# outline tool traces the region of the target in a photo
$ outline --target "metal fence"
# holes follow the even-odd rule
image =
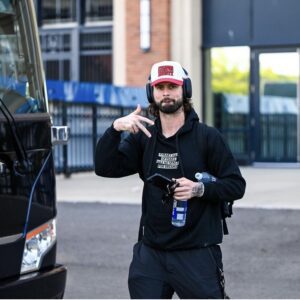
[[[79,102],[53,101],[49,101],[49,109],[52,116],[54,125],[67,125],[70,129],[70,139],[66,145],[57,145],[54,149],[54,161],[57,174],[63,174],[68,177],[73,173],[79,172],[92,171],[94,168],[94,153],[97,141],[108,127],[110,126],[115,119],[126,115],[133,111],[136,107],[113,106],[95,103]],[[219,128],[225,136],[234,154],[240,163],[245,164],[249,163],[249,142],[248,115],[230,114],[225,114],[221,110],[216,113],[216,119],[220,121]],[[147,115],[147,112],[144,108],[143,115]]]
[[[269,114],[265,115],[260,115],[260,130],[259,149],[260,155],[259,159],[262,161],[271,161],[275,162],[279,161],[290,162],[297,162],[297,116],[294,114]]]
[[[253,142],[252,149],[255,148],[255,160],[263,162],[297,162],[297,115],[283,111],[279,113],[269,112],[260,113],[255,129],[255,139],[251,141],[250,132],[250,111],[242,111],[233,113],[229,111],[225,101],[227,97],[223,94],[214,94],[215,108],[215,125],[222,133],[225,137],[235,157],[240,164],[248,164],[252,163],[253,159],[251,155],[250,143]]]
[[[240,164],[249,164],[251,160],[250,155],[250,138],[249,113],[230,113],[224,108],[226,107],[224,103],[226,97],[222,94],[214,94],[215,112],[215,126],[220,130],[227,141],[235,157]]]
[[[56,173],[62,173],[68,176],[76,172],[90,171],[94,169],[94,152],[97,141],[108,127],[109,127],[116,118],[126,115],[133,111],[135,107],[130,108],[126,107],[108,106],[92,103],[74,103],[66,102],[50,101],[49,107],[53,120],[53,124],[58,125],[67,125],[70,129],[70,138],[67,145],[59,145],[54,147],[54,158]],[[145,116],[147,111],[142,111]]]
[[[55,146],[54,151],[54,156],[56,171],[58,173],[62,173],[68,176],[76,172],[90,171],[94,169],[94,153],[97,141],[116,118],[126,115],[133,111],[135,107],[114,106],[95,103],[87,103],[56,101],[50,101],[49,106],[52,116],[54,125],[67,125],[70,129],[70,138],[68,144]],[[259,128],[260,134],[258,152],[256,156],[257,161],[296,161],[297,153],[296,136],[297,120],[295,115],[283,114],[261,114],[259,121]],[[250,117],[249,113],[229,113],[224,107],[224,95],[216,93],[215,97],[215,125],[224,135],[235,157],[240,164],[251,164],[252,160],[250,153]],[[142,114],[147,115],[146,109]]]

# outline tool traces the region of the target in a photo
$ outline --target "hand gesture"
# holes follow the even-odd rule
[[[128,131],[132,133],[136,133],[140,131],[141,129],[150,139],[151,135],[151,134],[142,123],[143,122],[153,125],[154,123],[153,121],[147,118],[140,115],[140,114],[142,110],[140,105],[138,104],[137,108],[133,112],[128,115],[127,116],[116,119],[113,124],[114,129],[118,131]]]

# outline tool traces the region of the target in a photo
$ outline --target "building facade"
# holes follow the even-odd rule
[[[188,71],[193,83],[193,104],[202,121],[219,128],[226,138],[239,161],[248,164],[270,162],[300,164],[300,103],[299,98],[300,42],[299,25],[300,3],[296,0],[161,0],[36,0],[42,48],[47,78],[52,79],[111,84],[122,87],[144,87],[148,79],[151,65],[155,62],[163,60],[175,60],[180,62]]]
[[[87,0],[83,1],[73,0],[38,0],[36,3],[38,23],[45,70],[47,79],[52,79],[66,81],[97,82],[108,83],[112,83],[112,63],[113,5],[112,0]]]
[[[200,74],[201,66],[200,62],[201,54],[201,12],[200,1],[194,0],[104,0],[37,0],[36,4],[46,76],[49,79],[86,82],[109,83],[120,86],[136,86],[143,87],[147,82],[151,65],[155,62],[162,60],[179,60],[188,71],[194,82],[194,96],[196,109],[200,112],[200,99],[201,85]],[[148,35],[148,44],[146,48],[141,43],[141,39]]]

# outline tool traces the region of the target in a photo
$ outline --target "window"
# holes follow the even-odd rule
[[[40,13],[39,19],[41,24],[57,24],[54,26],[47,26],[40,28],[40,38],[43,57],[47,79],[58,80],[70,80],[103,83],[112,83],[112,29],[113,7],[113,0],[39,0],[39,6],[38,10]],[[65,22],[76,22],[66,26]]]
[[[113,10],[112,0],[86,0],[85,5],[85,22],[104,21],[112,20]]]
[[[43,24],[52,24],[59,23],[72,22],[76,22],[76,0],[42,0],[42,4],[41,8],[42,12],[42,20]]]
[[[56,33],[49,32],[46,34],[42,34],[40,37],[42,52],[44,53],[65,52],[70,51],[71,49],[71,38],[70,33]]]
[[[70,80],[70,61],[68,60],[46,60],[45,64],[45,68],[46,78],[52,80],[66,80],[66,81]]]
[[[59,30],[55,29],[53,30],[45,30],[40,32],[41,48],[43,53],[45,73],[47,79],[56,80],[71,80],[71,61],[73,56],[74,47],[71,46],[72,38],[72,32],[67,30]]]
[[[108,32],[100,32],[82,33],[80,36],[80,49],[81,51],[90,50],[111,50],[112,48],[112,34],[109,30]]]
[[[38,57],[36,57],[36,50],[33,42],[32,30],[30,27],[30,23],[26,18],[22,18],[14,9],[17,9],[6,2],[1,6],[0,17],[0,96],[3,101],[11,113],[29,113],[44,112],[46,109],[43,92],[41,88],[43,84],[42,77],[40,73]]]
[[[87,31],[80,34],[80,81],[90,82],[105,83],[112,83],[112,56],[111,52],[112,46],[112,35],[111,28],[102,28],[100,32],[97,30]]]
[[[211,77],[210,88],[211,92],[210,99],[212,99],[207,106],[214,116],[214,125],[221,130],[228,142],[230,147],[238,161],[247,161],[249,150],[248,136],[249,128],[249,111],[250,107],[249,96],[250,57],[250,49],[247,47],[226,47],[222,48],[211,48],[211,60],[210,71]]]
[[[80,81],[88,82],[107,83],[111,83],[112,79],[112,70],[111,65],[112,63],[110,54],[106,55],[97,55],[85,56],[81,56],[80,62],[81,64]]]

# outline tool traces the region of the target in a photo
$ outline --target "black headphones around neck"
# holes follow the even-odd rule
[[[184,100],[191,99],[192,97],[192,85],[191,80],[188,76],[188,72],[183,68],[182,68],[184,72],[187,77],[185,78],[183,78],[183,86],[182,84],[183,90],[183,98]],[[153,92],[153,88],[151,85],[151,74],[148,78],[148,82],[146,85],[146,93],[149,104],[154,102]]]

